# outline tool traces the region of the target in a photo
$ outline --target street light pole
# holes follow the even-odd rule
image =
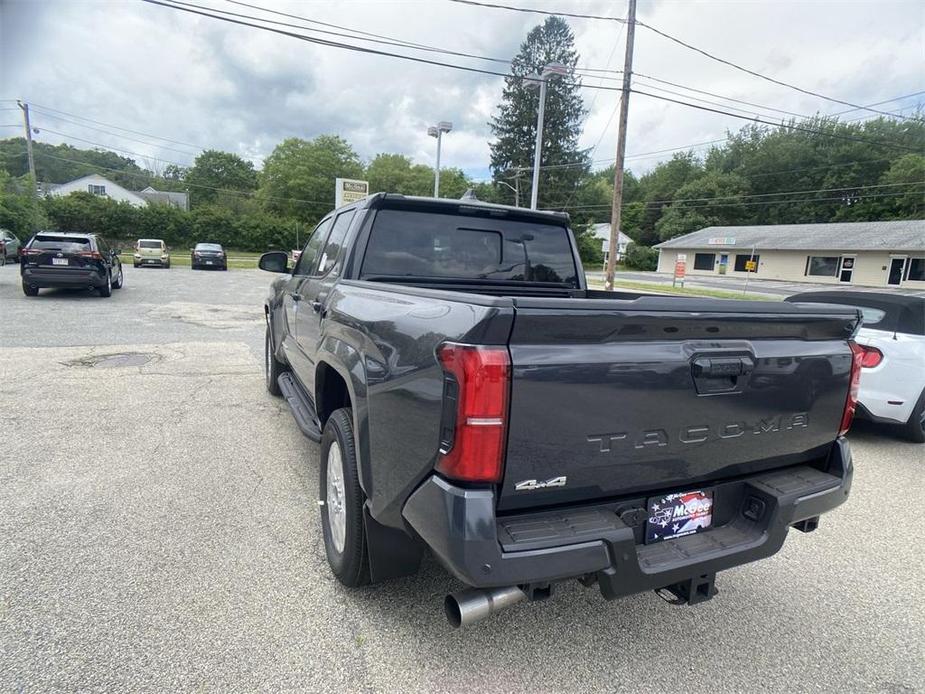
[[[452,123],[447,121],[441,121],[435,126],[428,127],[428,135],[437,139],[436,165],[435,168],[434,193],[435,198],[439,197],[440,172],[441,158],[442,134],[452,131]]]
[[[549,63],[543,69],[539,76],[532,76],[528,78],[534,82],[539,82],[539,99],[533,170],[531,197],[531,209],[537,209],[538,197],[539,175],[541,163],[541,157],[545,104],[548,78],[557,75],[567,75],[567,67],[559,63]]]

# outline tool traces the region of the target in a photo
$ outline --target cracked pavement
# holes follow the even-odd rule
[[[924,519],[914,492],[925,484],[924,449],[874,427],[859,427],[852,436],[857,468],[851,499],[809,536],[794,531],[779,556],[719,575],[719,597],[696,608],[672,608],[650,593],[607,604],[596,590],[565,583],[546,603],[518,605],[466,631],[451,631],[442,616],[442,596],[462,586],[429,559],[418,576],[353,591],[336,584],[325,562],[317,505],[318,448],[301,436],[282,400],[269,396],[263,387],[261,303],[271,276],[254,270],[219,273],[126,268],[126,287],[107,300],[85,292],[47,292],[28,300],[19,289],[17,265],[0,271],[0,691],[281,691],[656,691],[919,692],[925,679],[925,609],[916,597],[922,586]]]

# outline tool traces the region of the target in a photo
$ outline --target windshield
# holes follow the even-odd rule
[[[156,249],[160,249],[164,246],[161,241],[138,241],[138,248]]]
[[[50,235],[36,236],[30,247],[33,249],[46,250],[54,250],[66,252],[80,252],[90,250],[90,240],[87,238],[58,236]]]
[[[573,288],[578,288],[577,272],[566,226],[451,214],[413,212],[386,209],[377,214],[365,256],[361,275],[365,278],[407,277],[554,283]]]

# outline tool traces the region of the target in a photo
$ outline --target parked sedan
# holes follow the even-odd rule
[[[123,271],[118,250],[111,248],[103,238],[96,234],[84,234],[60,232],[38,232],[21,251],[21,278],[24,295],[32,297],[37,296],[40,288],[78,288],[97,289],[101,297],[110,297],[113,289],[120,289],[124,283]]]
[[[925,292],[909,294],[885,291],[832,291],[802,293],[786,298],[787,302],[812,302],[855,306],[861,311],[863,323],[856,338],[857,343],[863,350],[857,416],[877,422],[901,425],[908,438],[919,443],[925,443]]]
[[[8,230],[0,228],[0,265],[4,264],[8,261],[17,262],[19,258],[21,244],[18,238]]]
[[[221,244],[207,243],[198,243],[191,251],[191,268],[194,270],[204,268],[214,268],[223,270],[227,270],[227,257]]]
[[[169,250],[165,242],[160,239],[139,239],[136,243],[133,256],[133,266],[137,268],[143,266],[157,266],[170,269],[170,255]]]

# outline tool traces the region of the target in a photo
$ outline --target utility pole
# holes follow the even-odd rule
[[[618,127],[618,136],[617,143],[609,245],[605,289],[613,290],[614,274],[622,209],[624,168],[629,95],[630,97],[635,30],[636,0],[629,0],[627,19],[627,32],[623,78]]]
[[[21,108],[23,112],[25,132],[29,168],[32,179],[33,190],[31,194],[35,195],[35,189],[37,182],[34,160],[33,152],[32,133],[29,112],[29,108],[28,104],[17,100],[17,104]]]

